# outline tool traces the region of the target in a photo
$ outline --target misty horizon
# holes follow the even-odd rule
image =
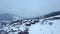
[[[12,14],[23,17],[34,17],[43,15],[47,14],[51,12],[58,11],[60,11],[60,0],[0,0],[0,14],[2,14],[7,13]]]

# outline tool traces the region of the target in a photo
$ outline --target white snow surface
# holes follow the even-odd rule
[[[53,23],[53,25],[51,26],[47,24],[43,25],[40,24],[40,23],[33,25],[28,29],[30,29],[29,33],[32,34],[60,34],[60,20],[54,20]]]
[[[47,20],[48,22],[46,24],[46,20],[43,25],[41,23],[43,19],[41,19],[40,22],[39,22],[35,24],[33,24],[30,26],[29,27],[24,25],[25,24],[20,25],[21,26],[19,27],[19,25],[14,26],[13,28],[11,24],[11,26],[4,26],[2,30],[7,31],[7,32],[11,30],[11,29],[15,30],[18,30],[16,32],[10,32],[7,34],[16,34],[21,31],[18,31],[20,29],[22,31],[24,31],[27,27],[29,30],[29,34],[60,34],[60,20]],[[53,22],[53,24],[51,25],[49,25],[49,22]],[[18,27],[20,28],[15,28]],[[1,27],[0,29],[1,31]]]

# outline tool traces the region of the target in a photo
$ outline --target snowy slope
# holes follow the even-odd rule
[[[53,23],[53,25],[52,26],[47,24],[42,25],[39,23],[34,25],[29,28],[30,29],[29,33],[32,34],[60,34],[60,20],[56,20],[52,21]],[[48,20],[48,22],[49,22],[49,21]]]
[[[25,20],[27,19],[24,20],[23,18],[22,23],[21,25],[20,23],[22,22],[19,21],[18,21],[15,23],[4,25],[1,25],[1,22],[0,25],[0,34],[5,34],[7,32],[9,34],[17,34],[22,31],[23,33],[23,34],[27,32],[24,30],[28,29],[27,33],[28,32],[30,34],[60,34],[60,22],[59,24],[60,20],[60,19],[55,19],[52,18],[57,17],[60,17],[60,15],[56,15],[58,16],[48,17],[50,18],[37,19],[31,19],[33,20],[29,19]],[[18,17],[15,17],[15,18],[19,20]],[[53,20],[52,20],[50,19],[54,19]],[[38,20],[38,21],[37,22],[37,20]],[[31,22],[32,22],[32,23],[31,24]],[[35,24],[35,22],[36,22],[36,23]],[[27,25],[26,26],[26,24],[27,24]],[[2,29],[1,27],[2,26]],[[3,30],[3,31],[2,32],[2,30]]]

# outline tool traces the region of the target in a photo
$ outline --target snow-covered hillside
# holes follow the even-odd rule
[[[60,20],[55,20],[51,21],[48,21],[47,24],[41,25],[40,23],[33,25],[28,29],[30,29],[29,33],[32,34],[60,34]],[[53,22],[53,24],[51,25],[49,25],[49,22]]]
[[[56,15],[58,16],[54,16],[46,18],[38,19],[39,18],[27,19],[18,19],[18,17],[14,17],[18,20],[14,20],[10,23],[0,23],[0,34],[60,34],[60,15]]]

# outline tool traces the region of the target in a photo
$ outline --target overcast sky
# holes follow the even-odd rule
[[[17,15],[23,17],[34,17],[43,15],[49,13],[53,11],[60,11],[60,0],[0,0],[0,13],[9,13]]]

